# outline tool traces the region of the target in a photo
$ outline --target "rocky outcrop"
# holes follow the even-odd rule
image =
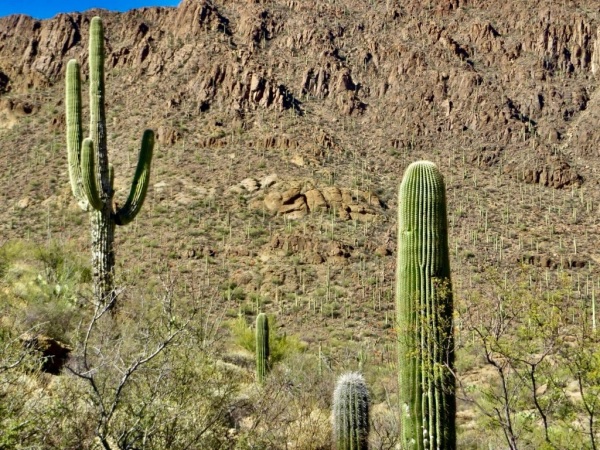
[[[259,5],[250,5],[241,12],[236,31],[241,37],[244,43],[252,50],[257,50],[260,46],[265,44],[283,31],[285,20],[281,17],[281,13],[276,10],[265,9]]]
[[[345,264],[347,259],[351,257],[355,247],[338,240],[332,240],[326,243],[308,235],[283,235],[275,234],[267,245],[270,251],[284,255],[297,255],[305,264],[321,264],[327,262],[333,264]]]
[[[382,214],[384,206],[377,195],[372,192],[333,186],[318,187],[314,180],[294,180],[280,181],[278,177],[271,176],[260,180],[249,178],[243,180],[231,188],[229,192],[253,194],[254,196],[261,195],[250,202],[250,207],[262,210],[272,214],[284,215],[291,219],[299,219],[309,214],[331,212],[340,220],[374,221]]]
[[[583,268],[589,265],[589,261],[586,259],[580,256],[571,255],[563,257],[535,254],[534,255],[526,254],[519,257],[517,263],[532,265],[547,269],[563,269],[570,268],[572,269]]]
[[[190,90],[197,93],[196,99],[200,110],[204,112],[208,110],[215,101],[227,102],[234,111],[242,112],[248,108],[253,109],[259,107],[265,108],[274,107],[282,111],[291,108],[300,112],[300,103],[286,86],[277,82],[272,76],[245,68],[242,64],[225,64],[218,62],[206,73],[201,73],[188,84]]]
[[[100,10],[62,15],[42,21],[23,16],[0,18],[0,130],[9,129],[26,117],[52,109],[52,118],[45,121],[53,132],[63,129],[62,79],[66,61],[74,57],[81,61],[85,80],[89,18],[98,13],[104,17],[106,29],[106,68],[111,86],[118,86],[128,93],[114,102],[119,115],[135,110],[139,99],[153,99],[145,104],[162,147],[190,141],[189,148],[223,148],[238,145],[242,134],[244,149],[286,149],[277,154],[295,169],[312,169],[351,154],[360,159],[370,149],[406,156],[415,149],[422,153],[451,147],[466,154],[465,160],[483,169],[500,166],[516,179],[557,188],[580,184],[590,178],[580,157],[598,156],[600,146],[598,84],[600,62],[600,38],[598,18],[585,8],[560,8],[552,0],[539,0],[533,13],[515,0],[509,0],[494,8],[484,1],[443,1],[433,9],[415,0],[396,5],[369,5],[358,2],[223,2],[219,0],[183,0],[177,8],[145,8],[120,14]],[[376,213],[363,194],[349,202],[331,203],[320,186],[302,190],[288,199],[261,186],[256,192],[265,196],[261,208],[295,218],[323,209],[334,210],[339,217],[370,220]],[[530,147],[555,146],[569,157],[559,160],[530,156]],[[189,120],[203,125],[187,131],[182,124]],[[46,87],[55,104],[46,104]],[[247,186],[233,189],[248,193]],[[379,168],[388,163],[380,157]],[[181,205],[190,199],[181,197]]]
[[[26,334],[20,338],[26,348],[30,349],[39,354],[41,358],[41,371],[54,375],[59,375],[62,369],[67,361],[72,350],[70,347],[56,339],[41,334],[35,335]]]
[[[540,167],[526,169],[523,175],[523,180],[527,183],[533,183],[558,189],[568,186],[581,184],[583,180],[581,176],[574,171],[566,162],[562,161]]]
[[[175,23],[178,24],[175,30],[177,36],[182,39],[188,39],[192,36],[198,36],[208,31],[213,31],[222,33],[226,35],[231,35],[230,23],[229,19],[222,14],[217,6],[212,1],[208,0],[199,1],[197,0],[183,0],[177,9]]]
[[[173,127],[163,125],[163,126],[159,127],[156,133],[156,140],[162,145],[172,145],[178,142],[182,138],[181,132],[177,129]]]

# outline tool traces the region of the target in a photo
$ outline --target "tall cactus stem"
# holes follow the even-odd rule
[[[257,317],[256,322],[256,376],[257,380],[260,384],[264,384],[265,379],[269,369],[269,356],[270,352],[269,345],[269,327],[267,315],[261,312]]]
[[[89,60],[89,75],[90,89],[89,93],[90,107],[90,137],[94,142],[96,149],[96,165],[98,172],[101,190],[105,197],[111,197],[112,192],[108,183],[108,163],[107,140],[105,109],[104,59],[104,35],[102,23],[100,17],[93,17],[90,23]],[[102,200],[112,200],[110,198]]]
[[[455,418],[456,414],[455,383],[453,376],[454,352],[452,317],[453,309],[448,246],[445,187],[442,175],[432,162],[420,161],[410,165],[406,170],[399,189],[398,242],[396,291],[399,362],[399,381],[403,448],[413,450],[454,450],[456,446]]]
[[[350,372],[340,376],[336,384],[333,397],[332,414],[332,419],[335,448],[338,450],[368,450],[369,420],[370,401],[368,392],[365,381],[362,375],[354,372]]]

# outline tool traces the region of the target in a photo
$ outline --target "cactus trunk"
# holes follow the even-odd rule
[[[332,417],[335,447],[338,450],[368,450],[369,420],[369,416],[370,402],[368,392],[364,379],[359,373],[346,373],[338,379],[334,392],[332,410]]]
[[[93,18],[90,24],[89,59],[90,79],[90,89],[89,93],[90,105],[90,137],[95,144],[94,161],[97,173],[95,179],[90,181],[98,186],[98,192],[102,207],[92,210],[91,215],[92,266],[95,292],[96,297],[106,304],[114,300],[114,272],[115,258],[113,245],[115,225],[111,217],[113,191],[109,181],[108,170],[108,159],[105,112],[104,59],[104,36],[102,23],[99,18]]]
[[[267,315],[261,312],[257,317],[256,322],[256,375],[257,381],[261,384],[263,384],[269,369],[269,355],[270,351],[269,346],[269,327]]]
[[[115,264],[114,243],[115,225],[124,225],[132,221],[140,210],[144,200],[148,185],[154,141],[154,134],[150,129],[144,132],[138,165],[131,187],[129,197],[124,207],[113,211],[113,178],[108,156],[105,110],[104,63],[104,36],[102,22],[99,17],[94,17],[90,24],[89,58],[90,78],[90,137],[82,140],[81,99],[81,85],[78,62],[70,60],[67,66],[66,89],[67,141],[69,161],[69,172],[73,194],[82,210],[90,211],[91,231],[92,265],[95,298],[103,304],[112,304],[117,296],[114,286],[114,268]]]
[[[455,382],[453,375],[454,352],[452,319],[453,303],[450,279],[445,188],[443,178],[436,166],[432,162],[422,161],[411,164],[406,170],[399,191],[398,240],[396,289],[401,420],[403,448],[419,450],[454,450],[456,446],[455,417],[456,413]]]

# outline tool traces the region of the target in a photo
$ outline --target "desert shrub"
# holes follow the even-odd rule
[[[81,319],[83,312],[80,307],[89,293],[90,269],[86,259],[81,257],[67,245],[54,241],[41,245],[23,241],[10,241],[0,246],[0,282],[4,289],[6,316],[14,318],[13,327],[20,332],[31,332],[44,334],[53,338],[68,342],[70,331],[74,329]]]
[[[268,316],[269,326],[270,330],[269,337],[270,359],[271,364],[275,364],[281,361],[288,356],[300,352],[304,351],[305,347],[298,338],[284,334],[278,334],[276,321],[273,316]],[[230,327],[235,344],[253,354],[256,352],[256,343],[254,329],[247,325],[245,317],[238,317],[230,322]]]
[[[263,386],[250,384],[243,393],[251,407],[249,413],[238,422],[237,449],[303,449],[307,450],[329,448],[331,441],[330,406],[334,380],[332,372],[319,376],[317,357],[306,353],[293,353],[284,361],[273,369]]]

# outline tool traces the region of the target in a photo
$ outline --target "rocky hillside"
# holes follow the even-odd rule
[[[340,221],[389,222],[369,245],[385,245],[392,251],[394,191],[406,163],[418,158],[434,159],[447,171],[453,196],[463,197],[478,184],[502,186],[498,197],[531,191],[522,182],[547,187],[539,196],[563,196],[562,192],[580,189],[587,205],[581,218],[587,236],[598,231],[593,205],[598,197],[598,147],[600,133],[594,121],[599,113],[600,41],[597,12],[586,2],[536,1],[523,8],[521,2],[438,1],[434,2],[329,2],[310,5],[295,1],[231,3],[184,0],[178,8],[145,8],[119,14],[99,10],[59,15],[45,22],[18,15],[0,19],[0,135],[2,139],[2,190],[7,207],[2,213],[5,236],[24,235],[42,225],[32,217],[45,214],[61,216],[60,208],[73,204],[67,192],[64,143],[63,72],[70,57],[85,61],[89,18],[100,13],[106,24],[109,128],[113,162],[128,171],[143,126],[157,129],[160,147],[152,197],[156,203],[164,203],[172,214],[201,214],[195,200],[222,200],[235,216],[237,207],[297,219],[319,210],[333,212]],[[168,241],[171,247],[195,245],[190,235]],[[503,199],[496,198],[486,208],[499,208]],[[231,204],[235,196],[244,199],[243,205]],[[64,221],[59,228],[70,231],[72,225]],[[558,227],[563,219],[550,212]],[[528,230],[537,225],[524,219]],[[43,227],[60,226],[51,220]],[[158,227],[166,234],[174,230]]]
[[[149,125],[164,127],[178,114],[198,118],[217,113],[239,121],[245,131],[253,127],[263,112],[278,111],[305,118],[299,122],[316,135],[320,125],[334,142],[368,152],[390,148],[470,148],[468,159],[489,166],[505,160],[507,173],[557,188],[580,182],[586,171],[577,159],[595,155],[597,138],[591,125],[595,102],[596,75],[600,70],[600,44],[597,38],[597,15],[582,2],[534,2],[524,9],[519,2],[500,2],[492,8],[488,2],[460,1],[370,3],[335,2],[310,6],[295,3],[257,2],[230,4],[186,0],[177,8],[147,8],[119,14],[93,10],[84,14],[61,14],[48,21],[37,21],[25,16],[12,16],[1,19],[0,76],[4,116],[32,113],[42,106],[34,97],[16,101],[9,95],[47,92],[61,81],[66,60],[73,58],[85,59],[86,30],[92,14],[102,14],[107,25],[107,68],[118,86],[128,91],[126,103],[152,89],[154,102]],[[359,144],[338,124],[344,120],[355,122],[363,141]],[[178,133],[164,129],[163,142],[176,141]],[[530,158],[517,157],[527,149]]]
[[[284,246],[287,252],[318,265],[344,254],[371,262],[374,249],[393,272],[395,188],[406,163],[419,158],[433,159],[448,175],[456,248],[473,246],[473,221],[480,223],[485,208],[487,228],[502,236],[512,264],[523,259],[561,260],[556,242],[533,245],[538,230],[551,222],[579,240],[579,258],[588,262],[600,258],[590,243],[598,234],[598,147],[600,132],[594,121],[599,113],[600,42],[597,13],[588,2],[536,1],[524,8],[518,1],[488,2],[471,1],[401,2],[264,2],[230,3],[184,0],[178,8],[145,8],[119,14],[98,10],[57,16],[44,22],[17,15],[0,19],[0,113],[1,161],[5,175],[0,182],[6,207],[2,213],[3,235],[42,239],[56,232],[86,241],[67,214],[75,215],[65,173],[63,82],[65,63],[73,57],[85,62],[89,18],[101,14],[106,28],[109,140],[119,185],[125,186],[143,127],[157,129],[160,145],[151,195],[152,219],[139,220],[142,236],[153,236],[159,256],[184,257],[206,253],[241,252],[240,266],[246,266],[254,251],[243,242],[252,235],[252,214],[295,220],[306,244],[293,244],[299,237],[276,237],[279,222],[271,220],[268,243],[255,247],[254,254],[271,254]],[[361,244],[349,233],[329,249],[312,242],[315,227],[323,232],[327,224],[364,222],[369,237]],[[212,232],[185,231],[205,215],[200,205],[210,205],[238,226],[227,244]],[[573,226],[564,226],[573,211],[553,210],[557,198],[571,199],[575,188],[583,206]],[[539,213],[514,202],[539,193]],[[522,222],[522,230],[501,231],[514,220]],[[475,251],[476,266],[486,265],[485,252]],[[479,211],[467,207],[469,196],[476,195]],[[270,270],[266,255],[258,264],[262,272]],[[504,220],[505,211],[515,209],[515,219]],[[536,255],[524,255],[524,241]],[[533,190],[525,184],[536,184],[549,189]],[[307,256],[306,247],[317,255]]]
[[[70,194],[66,165],[63,76],[68,59],[77,58],[86,72],[88,26],[92,16],[101,15],[105,24],[109,153],[115,168],[117,189],[128,186],[143,128],[155,128],[159,141],[147,203],[134,225],[117,230],[119,271],[131,285],[170,269],[188,283],[208,286],[223,297],[228,315],[262,306],[279,316],[280,324],[310,344],[324,340],[333,346],[349,340],[384,351],[394,338],[389,322],[394,310],[392,281],[395,265],[396,189],[406,164],[420,158],[435,161],[447,178],[454,281],[459,302],[477,292],[488,296],[488,287],[479,281],[490,268],[517,284],[525,266],[529,284],[541,287],[559,283],[565,273],[573,277],[575,294],[585,298],[598,280],[600,263],[600,157],[600,12],[593,1],[439,0],[309,2],[290,0],[234,2],[185,0],[176,8],[143,8],[120,14],[99,10],[59,15],[43,22],[22,15],[0,18],[0,148],[1,238],[24,238],[39,242],[51,239],[74,241],[83,254],[87,251],[87,220]]]

